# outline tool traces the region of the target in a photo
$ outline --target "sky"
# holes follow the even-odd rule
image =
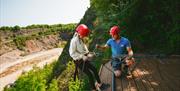
[[[60,24],[74,23],[78,23],[85,13],[85,12],[89,6],[90,8],[90,4],[89,0],[0,0],[0,26],[16,26],[14,25],[25,26],[35,24],[57,24],[62,23]]]

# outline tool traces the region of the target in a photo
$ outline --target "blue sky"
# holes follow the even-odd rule
[[[63,24],[72,23],[76,23],[80,21],[88,7],[90,7],[90,5],[89,0],[0,0],[0,26],[13,26],[17,25],[21,26],[25,26],[33,24],[57,24],[61,23]]]

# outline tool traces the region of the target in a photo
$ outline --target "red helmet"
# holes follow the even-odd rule
[[[90,31],[86,25],[82,24],[80,24],[76,29],[76,33],[77,31],[79,35],[80,34],[82,36],[87,36],[88,35]]]
[[[118,26],[115,26],[111,27],[110,31],[110,35],[115,35],[119,33],[121,31]]]

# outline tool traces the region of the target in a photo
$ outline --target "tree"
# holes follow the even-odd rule
[[[20,30],[20,27],[17,25],[13,27],[12,30],[14,32],[16,32]]]

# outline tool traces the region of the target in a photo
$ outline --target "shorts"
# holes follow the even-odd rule
[[[121,70],[121,68],[122,62],[117,58],[112,58],[111,64],[114,70],[116,71],[117,70]]]

